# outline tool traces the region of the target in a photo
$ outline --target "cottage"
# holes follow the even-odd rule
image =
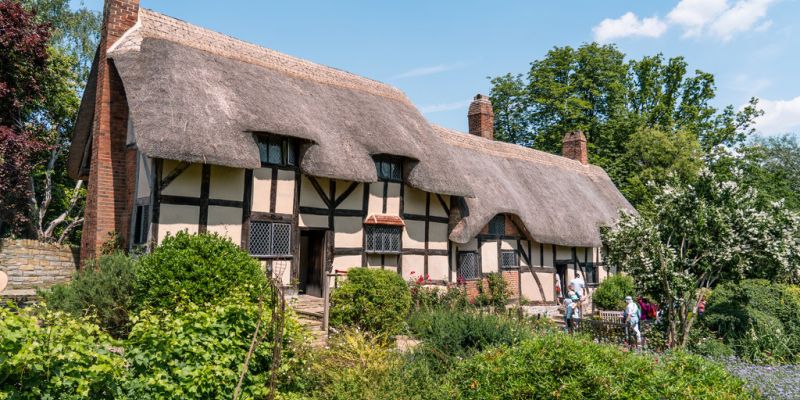
[[[565,135],[563,157],[493,140],[493,110],[486,96],[477,95],[468,111],[469,134],[430,125],[400,90],[385,84],[256,46],[142,8],[136,0],[107,0],[100,44],[80,109],[68,162],[70,176],[89,180],[81,258],[91,259],[111,232],[120,236],[127,247],[152,248],[171,232],[216,232],[240,244],[287,284],[295,281],[306,294],[321,295],[324,272],[360,266],[395,270],[405,278],[422,275],[442,284],[464,278],[473,290],[487,272],[502,272],[515,294],[537,303],[552,303],[567,280],[580,270],[591,284],[604,278],[599,227],[613,222],[619,209],[632,209],[601,168],[587,164],[586,138],[579,132]]]

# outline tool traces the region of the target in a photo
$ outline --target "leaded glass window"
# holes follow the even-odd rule
[[[250,225],[249,248],[250,254],[256,256],[291,256],[291,232],[292,234],[291,224],[285,223],[278,223],[262,221],[251,221]]]
[[[401,249],[401,243],[402,227],[383,225],[365,225],[366,243],[366,247],[365,251],[369,253],[400,253]]]
[[[504,235],[505,231],[505,215],[499,214],[490,220],[489,227],[489,234],[494,235]]]
[[[501,251],[501,268],[515,268],[519,267],[519,265],[516,251],[510,250],[512,251]]]
[[[375,160],[376,169],[378,177],[381,180],[398,182],[402,182],[402,164],[400,160],[394,159],[386,159],[380,158]]]
[[[457,266],[460,277],[466,280],[476,279],[480,278],[480,266],[478,262],[478,256],[477,252],[468,251],[470,252],[458,252]]]
[[[588,262],[584,264],[581,264],[585,273],[585,280],[587,284],[595,284],[598,282],[597,275],[597,265],[593,262]]]
[[[296,166],[297,156],[295,143],[291,138],[271,137],[261,137],[258,139],[259,153],[262,166],[272,165],[283,166]]]

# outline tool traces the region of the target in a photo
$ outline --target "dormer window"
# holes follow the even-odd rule
[[[272,136],[258,137],[259,154],[262,166],[297,166],[297,147],[295,141],[290,138]]]
[[[502,214],[498,214],[489,221],[489,227],[488,231],[490,235],[504,235],[505,231],[505,216]]]
[[[402,165],[401,159],[381,157],[375,159],[375,164],[379,180],[383,181],[398,182],[402,182],[403,178]]]

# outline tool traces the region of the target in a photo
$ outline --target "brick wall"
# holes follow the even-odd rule
[[[503,279],[506,281],[509,299],[519,299],[519,270],[504,270],[502,273]],[[482,284],[485,291],[488,291],[488,280],[484,278],[481,280],[471,280],[466,282],[467,299],[472,303],[479,294],[478,290],[479,284]]]
[[[122,238],[123,246],[127,245],[132,202],[131,196],[135,183],[135,156],[131,156],[126,148],[128,117],[128,108],[123,85],[112,61],[107,59],[106,52],[125,32],[135,24],[138,17],[139,0],[106,0],[99,49],[95,111],[92,132],[90,167],[87,189],[87,200],[81,247],[81,259],[86,261],[95,257],[97,248],[109,239],[109,234],[113,232]]]
[[[32,240],[17,240],[5,239],[0,241],[0,270],[8,276],[8,284],[4,292],[24,290],[30,291],[36,288],[44,288],[59,283],[69,281],[72,275],[76,270],[78,263],[78,249],[63,245],[50,244]]]

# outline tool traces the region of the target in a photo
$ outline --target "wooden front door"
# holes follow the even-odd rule
[[[325,232],[324,230],[305,230],[300,232],[300,252],[299,287],[299,291],[304,294],[318,297],[322,297],[322,286],[323,278]]]

